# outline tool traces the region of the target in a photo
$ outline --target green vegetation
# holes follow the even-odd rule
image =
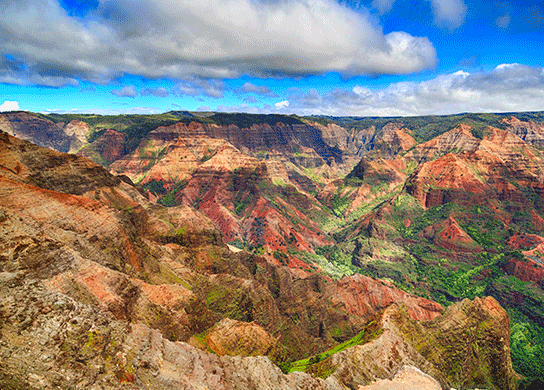
[[[358,334],[349,340],[342,343],[324,352],[309,358],[297,361],[290,363],[288,368],[284,367],[286,370],[286,372],[305,371],[312,365],[316,364],[328,358],[333,355],[346,349],[363,343],[363,341],[368,342],[367,338],[369,337],[365,338],[365,329]]]
[[[127,137],[127,142],[126,146],[128,151],[134,150],[145,136],[151,131],[160,126],[167,126],[182,121],[186,122],[191,121],[202,121],[198,118],[181,118],[175,115],[167,114],[139,115],[106,115],[84,114],[53,114],[34,114],[42,118],[50,120],[56,123],[61,122],[67,123],[73,120],[78,120],[87,123],[91,130],[89,137],[89,142],[93,142],[108,129],[113,129],[122,133]]]
[[[280,122],[287,125],[300,124],[304,124],[301,118],[295,115],[287,116],[283,115],[271,114],[267,115],[263,114],[229,113],[216,113],[208,118],[219,125],[235,125],[240,128],[247,128],[255,124],[267,124],[273,126]]]
[[[179,204],[176,198],[178,194],[178,192],[182,190],[187,184],[187,182],[186,181],[182,181],[177,183],[176,184],[172,190],[170,191],[165,195],[158,199],[158,203],[166,207],[173,207],[178,205]]]
[[[356,133],[361,130],[371,128],[373,125],[377,131],[381,130],[384,126],[390,123],[401,123],[412,132],[412,135],[417,142],[424,142],[436,137],[454,128],[460,123],[468,124],[477,126],[482,129],[491,126],[504,129],[505,125],[501,120],[512,114],[471,114],[464,114],[440,116],[400,117],[333,117],[319,116],[311,117],[311,119],[323,124],[334,123],[348,129],[355,129]],[[516,117],[522,120],[527,120],[544,121],[544,115],[541,111],[537,113],[527,113],[515,114]]]
[[[161,178],[158,182],[155,178],[142,186],[144,189],[149,191],[155,195],[157,196],[161,196],[166,194],[165,184]]]
[[[125,147],[127,152],[131,152],[137,148],[143,138],[150,132],[161,126],[169,126],[179,122],[188,123],[192,122],[209,123],[218,123],[203,115],[191,114],[189,113],[172,112],[168,113],[147,115],[106,115],[84,114],[50,114],[46,115],[38,113],[33,113],[38,117],[52,121],[56,123],[60,122],[67,123],[73,120],[79,120],[90,126],[90,133],[88,136],[88,141],[93,142],[101,136],[108,129],[113,129],[125,135],[126,142]],[[204,161],[209,158],[212,156],[205,156]]]
[[[511,320],[511,353],[513,366],[516,371],[531,379],[540,378],[544,378],[544,328],[536,324],[518,310],[512,307],[506,308]]]

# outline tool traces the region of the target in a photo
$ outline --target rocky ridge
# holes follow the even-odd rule
[[[0,114],[0,130],[22,139],[28,140],[40,146],[62,152],[75,152],[87,143],[87,135],[90,127],[85,123],[78,120],[73,120],[68,123],[54,123],[46,119],[41,118],[29,113],[20,111]]]

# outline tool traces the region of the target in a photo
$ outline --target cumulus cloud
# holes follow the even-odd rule
[[[373,0],[372,2],[372,6],[376,9],[382,14],[389,12],[391,10],[395,0]]]
[[[438,23],[443,23],[449,27],[454,28],[459,27],[463,22],[467,11],[467,7],[463,0],[430,0],[432,5],[433,11],[435,18]]]
[[[435,20],[438,24],[441,24],[451,28],[459,27],[464,21],[467,11],[467,7],[463,0],[428,0],[431,4],[432,9]],[[371,4],[379,13],[384,14],[391,10],[396,0],[373,0]]]
[[[253,93],[266,96],[273,97],[277,97],[278,95],[272,91],[267,86],[263,85],[259,86],[249,82],[246,82],[238,89],[234,92],[241,93]]]
[[[289,101],[282,101],[280,102],[276,102],[274,106],[279,109],[285,108],[289,106]]]
[[[323,94],[311,89],[306,93],[292,93],[289,97],[289,111],[303,115],[320,114],[328,115],[385,116],[400,116],[450,114],[465,112],[496,112],[539,111],[544,109],[544,67],[531,67],[519,64],[503,64],[490,71],[469,73],[464,71],[439,76],[431,80],[417,83],[411,82],[396,83],[380,90],[370,90],[361,86],[356,86],[351,89],[334,89]]]
[[[144,89],[140,92],[142,96],[150,96],[150,95],[158,97],[165,97],[169,96],[170,92],[165,88],[164,87],[150,88],[149,87]]]
[[[117,90],[112,90],[111,93],[116,96],[121,97],[125,97],[134,98],[138,95],[134,86],[126,86],[122,88]]]
[[[191,79],[184,80],[178,83],[174,86],[173,91],[174,95],[179,96],[187,95],[192,96],[203,95],[214,98],[220,98],[224,96],[224,91],[226,88],[225,82],[218,80],[206,80],[198,78],[189,78]]]
[[[149,78],[186,78],[190,76],[205,78],[234,78],[245,74],[262,77],[279,76],[303,76],[336,71],[348,76],[357,75],[405,74],[432,68],[437,62],[435,49],[428,39],[399,32],[384,34],[364,9],[356,11],[335,0],[303,0],[281,1],[251,0],[211,0],[191,1],[165,0],[101,0],[95,10],[85,15],[73,16],[60,6],[59,0],[18,0],[3,5],[0,21],[0,53],[25,66],[13,67],[0,60],[0,77],[10,82],[53,86],[74,85],[80,80],[103,83],[126,74],[137,75]],[[462,0],[433,0],[439,13],[449,11],[457,12],[455,6]]]
[[[0,112],[11,111],[15,111],[19,110],[19,103],[16,101],[10,101],[6,100],[5,102],[0,105]]]

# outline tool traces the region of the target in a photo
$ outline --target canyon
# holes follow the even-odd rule
[[[371,119],[234,114],[189,115],[172,112],[156,118],[108,118],[14,112],[0,115],[0,320],[0,386],[7,388],[117,388],[312,388],[321,389],[394,388],[396,380],[425,382],[421,388],[479,388],[515,389],[518,376],[537,377],[544,344],[539,330],[544,324],[542,275],[544,160],[540,149],[544,133],[544,120],[526,115],[468,116],[461,118],[428,118],[424,127],[411,118]]]

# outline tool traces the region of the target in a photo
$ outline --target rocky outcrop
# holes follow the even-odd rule
[[[448,153],[434,160],[423,163],[410,178],[406,188],[408,193],[418,199],[423,207],[431,207],[447,203],[455,199],[462,202],[477,203],[495,198],[501,201],[508,201],[527,206],[531,202],[521,190],[519,186],[528,187],[540,197],[544,192],[544,186],[541,178],[543,170],[541,159],[532,151],[530,146],[517,137],[505,131],[497,129],[489,129],[489,134],[481,141],[469,136],[469,130],[462,127],[428,142],[435,142],[440,138],[449,135],[458,134],[463,141],[465,151],[461,153]],[[434,148],[427,148],[433,152],[425,154],[422,158],[426,159],[437,154]],[[517,185],[511,184],[516,181]]]
[[[330,372],[332,376],[352,390],[379,380],[392,379],[408,365],[415,367],[439,381],[443,388],[464,388],[491,387],[499,389],[516,389],[516,378],[511,366],[509,346],[509,317],[495,299],[488,297],[472,301],[465,300],[448,308],[444,314],[430,321],[418,322],[409,319],[406,309],[401,305],[392,305],[368,324],[365,330],[365,337],[368,341],[338,353],[323,361],[312,366],[308,371],[317,373]]]
[[[429,226],[422,230],[421,236],[433,242],[436,246],[455,251],[465,251],[477,253],[481,252],[482,248],[463,230],[461,228],[456,220],[451,215],[449,218],[437,224]]]
[[[405,366],[391,379],[385,379],[366,386],[360,386],[357,390],[402,390],[406,389],[423,390],[438,390],[442,389],[439,382],[434,379],[420,370],[412,366]]]
[[[225,125],[221,126],[213,125],[205,125],[204,130],[209,137],[225,139],[240,150],[255,153],[260,150],[267,150],[291,153],[296,151],[296,145],[313,149],[325,162],[331,158],[338,163],[342,162],[342,154],[341,150],[324,142],[322,132],[319,128],[307,124],[300,121],[299,123],[287,124],[279,122],[275,124],[254,124],[248,127],[239,127],[235,125]]]
[[[375,134],[373,142],[371,154],[386,159],[393,159],[399,152],[404,152],[416,145],[416,142],[410,134],[410,130],[406,128],[400,123],[392,123],[387,124]]]
[[[367,327],[369,342],[334,355],[331,359],[335,368],[325,380],[303,373],[297,372],[286,375],[266,357],[235,357],[214,355],[184,343],[167,340],[160,332],[141,324],[130,324],[124,320],[116,320],[93,305],[84,303],[47,288],[38,280],[30,280],[20,272],[5,272],[0,272],[0,360],[0,382],[3,387],[45,389],[53,387],[97,388],[105,389],[122,387],[156,389],[176,387],[242,389],[307,389],[339,390],[346,386],[355,389],[358,383],[369,383],[373,378],[392,379],[394,383],[435,383],[429,377],[414,369],[403,368],[409,364],[424,372],[435,372],[436,378],[454,384],[435,370],[434,361],[425,358],[425,346],[437,341],[433,337],[439,329],[443,332],[437,346],[445,345],[447,350],[435,358],[447,358],[453,352],[447,348],[472,344],[471,338],[459,340],[458,326],[467,321],[472,321],[476,313],[491,321],[502,319],[501,312],[489,299],[473,303],[464,303],[460,311],[448,310],[454,314],[422,324],[426,331],[420,334],[412,329],[419,324],[410,321],[399,306],[394,305]],[[481,361],[479,366],[468,363],[462,367],[469,367],[476,372],[492,365],[498,370],[508,370],[503,361],[494,357],[504,353],[505,342],[497,339],[505,325],[491,322],[489,327],[463,328],[463,337],[467,329],[472,330],[478,347],[476,357],[486,356],[490,361]],[[463,382],[470,386],[492,385],[500,389],[507,388],[513,374],[509,372],[501,382]],[[219,326],[252,326],[223,321]],[[451,324],[437,328],[431,325],[441,323]],[[459,372],[460,376],[472,373],[463,369]],[[413,342],[423,337],[427,342]],[[467,317],[454,317],[462,312]],[[383,380],[373,386],[384,385]],[[490,351],[488,345],[495,345]]]
[[[75,153],[87,144],[88,140],[87,136],[90,134],[90,128],[88,124],[84,122],[74,119],[65,125],[63,129],[65,134],[73,139],[70,145],[69,153]]]
[[[377,308],[385,308],[395,302],[405,302],[409,317],[418,320],[430,320],[440,315],[444,309],[441,305],[429,300],[411,295],[397,289],[388,281],[378,280],[359,274],[351,276],[345,276],[336,283],[338,284],[329,286],[330,301],[335,305],[341,304],[345,306],[346,310],[351,313],[356,314],[364,318],[368,318],[374,314]]]
[[[509,116],[511,117],[503,119],[503,123],[507,125],[506,130],[511,132],[529,144],[535,146],[540,147],[544,147],[544,127],[542,123],[531,121],[523,121],[518,119],[513,116]]]
[[[53,387],[111,389],[123,388],[140,389],[189,388],[256,389],[292,389],[311,388],[327,390],[339,390],[343,387],[333,379],[323,380],[301,373],[285,375],[266,357],[221,357],[195,348],[185,343],[173,342],[165,338],[157,331],[140,324],[131,324],[122,320],[115,320],[108,314],[89,304],[84,304],[65,295],[48,289],[37,280],[31,281],[21,273],[0,272],[0,385],[4,388],[48,389]]]
[[[472,134],[470,125],[459,125],[453,129],[426,142],[419,144],[411,151],[407,153],[405,157],[408,159],[413,159],[419,162],[423,162],[433,160],[442,156],[448,153],[473,152],[479,147],[479,140]]]
[[[535,259],[527,258],[522,260],[516,259],[512,259],[508,260],[504,267],[505,272],[509,275],[515,276],[518,280],[529,282],[533,282],[537,283],[544,280],[544,266],[543,261],[539,257],[535,257]]]
[[[12,112],[10,113],[0,114],[0,130],[18,138],[30,141],[38,145],[46,148],[63,152],[72,152],[77,150],[83,146],[87,141],[86,137],[89,129],[88,125],[78,121],[71,121],[65,127],[63,123],[55,123],[49,120],[40,118],[32,114],[25,112]]]
[[[80,155],[99,163],[104,166],[108,166],[113,162],[119,159],[125,155],[125,137],[123,134],[111,129],[107,129],[101,136],[78,153]]]
[[[198,346],[205,347],[208,351],[212,351],[221,356],[225,355],[234,356],[261,356],[265,355],[276,358],[281,357],[282,351],[279,342],[261,327],[257,324],[253,322],[249,323],[240,321],[235,321],[228,318],[225,318],[207,331],[201,343],[197,338],[193,338],[193,342]]]

